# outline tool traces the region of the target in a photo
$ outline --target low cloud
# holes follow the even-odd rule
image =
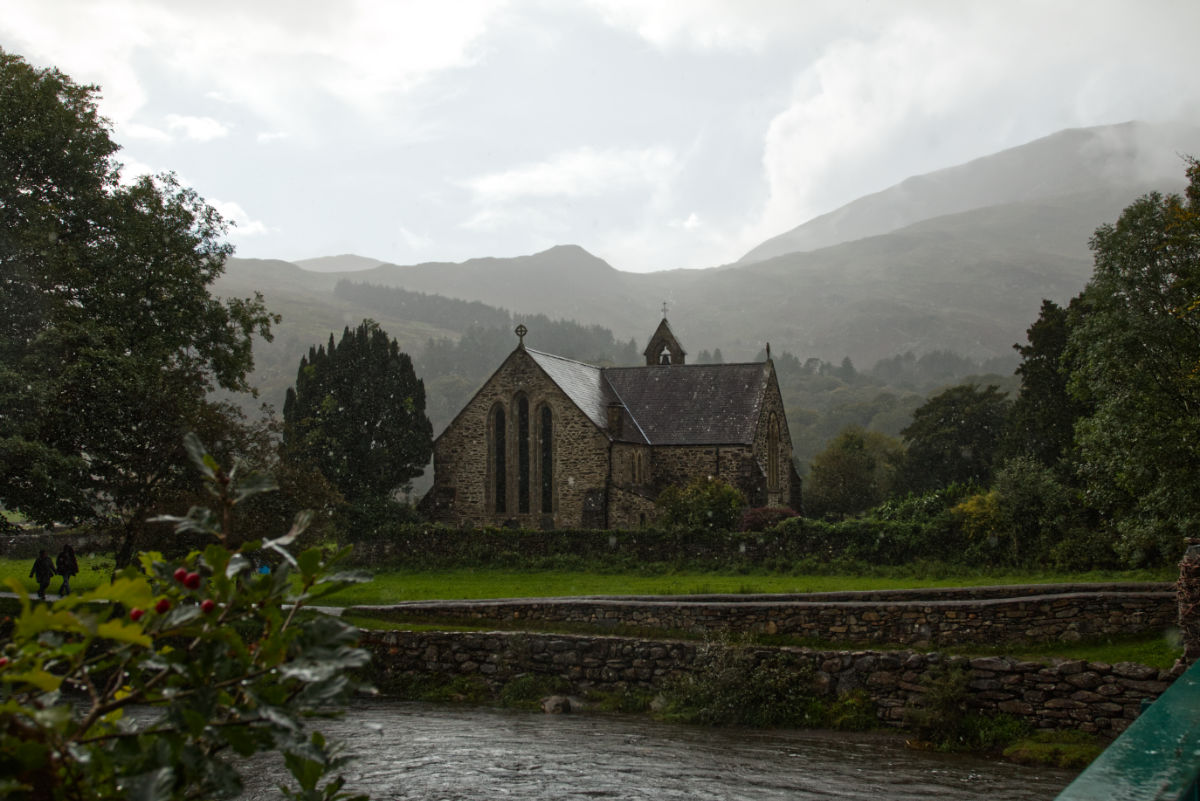
[[[479,203],[505,203],[525,198],[580,197],[596,196],[638,185],[654,186],[671,174],[677,166],[673,152],[665,148],[657,147],[635,150],[598,150],[586,147],[558,154],[547,160],[485,175],[465,182]]]
[[[229,233],[229,239],[238,239],[268,234],[273,231],[263,221],[253,219],[237,202],[209,199],[208,203],[228,222],[234,224]]]
[[[168,129],[174,131],[181,131],[186,138],[197,141],[204,142],[226,137],[229,133],[229,128],[219,121],[210,117],[199,117],[174,114],[169,114],[166,118]]]

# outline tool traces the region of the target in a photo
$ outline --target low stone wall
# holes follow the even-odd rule
[[[1138,716],[1144,700],[1154,700],[1178,674],[1132,663],[1106,664],[1082,661],[1028,662],[999,657],[969,659],[914,651],[828,651],[793,648],[746,647],[753,661],[781,658],[794,663],[798,671],[811,671],[816,692],[831,698],[859,689],[874,702],[878,719],[884,724],[898,726],[903,720],[905,707],[918,701],[929,682],[947,667],[957,667],[969,673],[969,706],[982,711],[1000,712],[1025,719],[1038,728],[1076,728],[1113,736]],[[363,644],[372,651],[374,678],[381,687],[415,676],[477,677],[496,690],[512,679],[529,674],[553,675],[569,682],[575,695],[624,690],[660,691],[670,681],[704,664],[704,649],[725,646],[685,641],[500,632],[478,633],[365,631]]]
[[[1166,629],[1177,624],[1177,606],[1171,584],[1118,584],[1083,589],[1083,585],[1066,585],[972,589],[810,594],[792,596],[614,597],[412,602],[383,607],[355,607],[351,613],[394,620],[425,619],[511,626],[515,623],[566,624],[704,633],[724,632],[792,635],[820,640],[919,647],[980,643],[1038,642],[1131,634]]]

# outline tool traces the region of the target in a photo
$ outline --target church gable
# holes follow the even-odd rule
[[[647,366],[668,365],[681,365],[685,364],[686,353],[671,330],[665,316],[650,339],[644,352]]]

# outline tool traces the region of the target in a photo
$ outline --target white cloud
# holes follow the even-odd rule
[[[275,231],[263,222],[252,218],[238,203],[230,201],[223,201],[211,198],[206,201],[219,213],[224,220],[233,224],[228,237],[233,240],[263,235]]]
[[[129,137],[129,138],[147,141],[168,142],[173,139],[167,132],[155,127],[137,123],[127,123],[122,125],[117,132],[118,138]]]
[[[143,177],[156,175],[160,171],[143,162],[142,162],[123,153],[118,153],[118,159],[122,165],[120,176],[120,183],[127,185],[131,185]]]
[[[199,117],[175,114],[169,114],[166,118],[168,129],[173,131],[181,130],[188,139],[203,142],[225,137],[229,134],[229,128],[219,121],[210,117]]]
[[[678,167],[672,150],[660,147],[628,150],[601,150],[585,147],[557,154],[548,160],[482,176],[464,183],[473,191],[476,201],[484,203],[505,203],[524,198],[581,197],[601,195],[635,186],[654,186],[668,178]]]
[[[400,226],[399,231],[401,237],[410,250],[417,252],[426,251],[430,250],[434,244],[434,240],[430,237],[417,234],[413,232],[404,226]]]
[[[634,32],[643,39],[661,48],[684,45],[703,49],[734,49],[757,50],[773,39],[788,38],[794,40],[824,28],[839,16],[844,16],[849,2],[825,3],[809,0],[799,5],[793,0],[588,0],[608,25]]]
[[[271,142],[289,138],[290,134],[280,131],[276,131],[272,132],[260,132],[256,137],[256,141],[260,144],[266,144]]]

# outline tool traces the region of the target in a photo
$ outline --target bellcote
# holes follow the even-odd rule
[[[666,365],[676,364],[681,365],[685,363],[686,352],[675,337],[669,326],[665,316],[651,337],[644,352],[647,366]]]

